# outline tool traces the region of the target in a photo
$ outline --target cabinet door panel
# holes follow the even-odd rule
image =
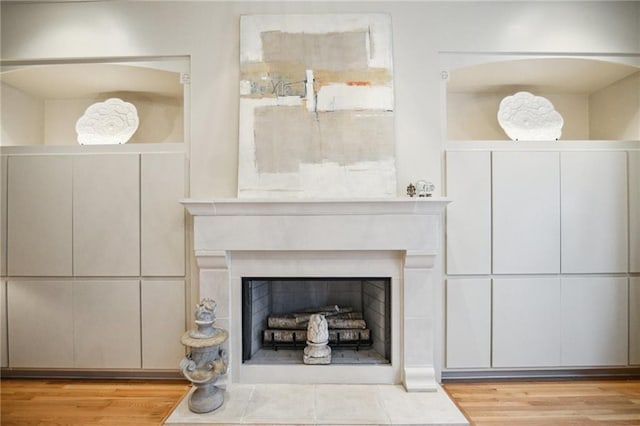
[[[560,269],[560,187],[559,152],[494,152],[492,162],[493,202],[493,273],[498,274],[521,273],[558,273]]]
[[[561,175],[562,273],[627,273],[628,257],[627,184],[627,164],[625,152],[562,152],[561,157]]]
[[[8,274],[14,276],[70,276],[72,271],[72,171],[71,158],[66,156],[15,156],[8,159],[8,226]]]
[[[7,276],[7,255],[6,251],[7,243],[7,212],[7,170],[8,158],[5,156],[0,156],[0,276]]]
[[[629,268],[630,272],[636,273],[640,273],[640,151],[628,152],[629,158],[629,215],[630,221],[629,225],[630,245],[630,263]]]
[[[70,368],[74,367],[73,358],[73,317],[72,306],[73,302],[71,282],[61,281],[9,281],[7,291],[9,358],[10,367],[17,368]]]
[[[491,364],[491,279],[447,279],[446,314],[446,328],[447,332],[446,341],[446,368],[489,368]]]
[[[560,304],[560,280],[556,278],[519,278],[505,279],[494,279],[493,286],[493,367],[548,367],[559,366],[561,362]]]
[[[74,157],[73,170],[73,226],[74,270],[75,276],[137,276],[140,272],[139,158],[137,154],[125,155],[91,155]]]
[[[169,154],[142,154],[141,167],[141,234],[142,276],[183,276],[185,272],[185,215],[184,208],[178,201],[184,197],[185,176],[184,155],[179,152]]]
[[[591,277],[587,278],[562,278],[562,366],[607,366],[626,365],[628,357],[628,305],[627,278],[621,277]]]
[[[0,329],[1,333],[0,348],[0,367],[8,367],[7,336],[7,316],[6,293],[6,288],[7,286],[5,281],[0,281]]]
[[[629,308],[630,306],[629,319],[629,323],[630,327],[629,332],[629,343],[630,347],[629,354],[630,358],[629,363],[635,365],[640,365],[640,277],[632,277],[630,280],[630,292],[629,290],[630,299]]]
[[[73,314],[74,318],[73,333],[75,346],[74,355],[76,368],[141,368],[140,315],[140,290],[139,281],[127,280],[125,281],[77,281],[73,283]]]
[[[456,201],[447,206],[446,222],[447,230],[446,234],[447,238],[446,250],[447,273],[451,275],[460,274],[487,274],[491,272],[491,160],[489,152],[464,152],[448,151],[446,155],[446,174],[447,196]]]
[[[146,281],[142,281],[142,367],[148,369],[177,369],[180,361],[185,353],[185,348],[179,341],[185,330],[185,294],[184,281],[179,280],[171,281]]]

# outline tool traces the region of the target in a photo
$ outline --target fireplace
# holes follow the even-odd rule
[[[329,333],[329,343],[332,350],[332,364],[391,364],[391,284],[389,278],[372,277],[338,278],[272,277],[244,277],[242,281],[242,362],[253,364],[303,364],[302,352],[307,343],[307,327],[311,315],[315,313],[323,314],[327,322]]]
[[[408,391],[434,390],[438,380],[443,348],[442,216],[447,200],[435,199],[397,198],[399,199],[322,201],[186,200],[182,202],[193,216],[194,232],[193,239],[198,271],[199,298],[210,297],[218,302],[218,325],[229,330],[228,353],[230,366],[227,380],[236,383],[284,383],[403,384]],[[368,279],[384,280],[387,314],[385,335],[370,343],[382,360],[354,364],[308,365],[280,360],[270,364],[246,357],[247,337],[243,338],[243,301],[248,297],[244,287],[252,282],[257,286],[266,280],[272,287],[311,286],[310,293],[319,293],[312,286],[334,281],[361,288],[349,292],[356,293],[362,298],[362,283]],[[265,349],[252,336],[249,352]],[[345,304],[325,298],[322,304]]]

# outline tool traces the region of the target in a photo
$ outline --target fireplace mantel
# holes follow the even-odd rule
[[[441,216],[448,200],[440,198],[393,198],[383,199],[294,201],[290,200],[244,200],[230,199],[208,200],[185,200],[181,202],[194,217],[194,248],[196,252],[216,250],[393,250],[433,252],[440,250],[442,229]]]
[[[443,198],[407,198],[384,199],[320,200],[268,200],[240,199],[182,200],[183,204],[193,216],[193,247],[199,269],[199,297],[210,297],[217,301],[219,323],[229,328],[230,381],[243,383],[280,383],[284,376],[298,383],[403,383],[408,391],[427,391],[436,389],[441,354],[443,301],[442,278],[443,216],[448,200]],[[392,365],[385,367],[313,366],[299,365],[263,368],[253,365],[244,365],[241,360],[241,307],[240,282],[244,276],[334,276],[386,276],[392,278],[392,341]]]
[[[386,198],[375,199],[371,198],[353,199],[334,199],[320,200],[316,199],[302,200],[281,199],[271,200],[241,199],[213,199],[209,200],[193,199],[182,200],[181,202],[193,216],[222,216],[245,215],[249,216],[272,215],[338,215],[371,214],[375,215],[386,214],[417,214],[440,213],[450,201],[444,198],[418,197]]]

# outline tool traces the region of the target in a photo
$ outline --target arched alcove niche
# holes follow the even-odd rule
[[[189,73],[189,59],[185,57],[169,58],[147,58],[131,60],[105,60],[66,62],[36,61],[24,64],[3,64],[0,76],[2,95],[2,146],[51,146],[78,145],[75,123],[90,105],[112,98],[118,98],[135,105],[139,119],[139,127],[128,143],[184,143],[185,105],[185,78]]]
[[[444,128],[447,141],[495,141],[510,140],[498,123],[497,114],[501,100],[519,91],[526,91],[549,99],[565,121],[560,141],[640,141],[640,55],[590,57],[586,56],[495,55],[444,54],[443,78],[446,86],[443,98],[446,110]]]

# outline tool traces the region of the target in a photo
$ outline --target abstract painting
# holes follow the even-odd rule
[[[390,16],[382,14],[341,15],[249,15],[241,17],[240,58],[240,107],[238,196],[256,198],[347,198],[396,196],[393,77]]]

